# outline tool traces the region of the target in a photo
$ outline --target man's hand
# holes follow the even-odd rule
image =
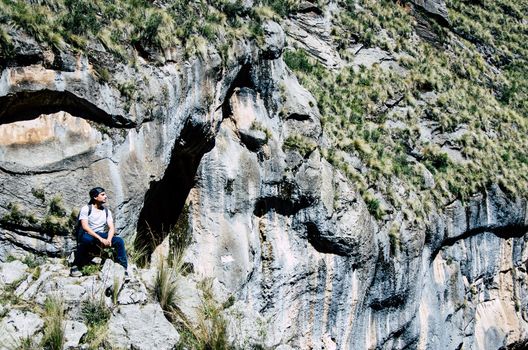
[[[103,246],[108,247],[112,246],[111,245],[111,240],[102,238],[101,236],[100,238],[100,242]]]

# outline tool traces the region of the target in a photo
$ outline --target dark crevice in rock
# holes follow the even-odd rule
[[[49,239],[43,239],[42,233],[42,229],[38,226],[30,226],[22,224],[18,224],[9,222],[5,222],[2,220],[0,220],[0,228],[3,228],[20,235],[25,236],[36,238],[43,240],[49,241]],[[68,232],[63,233],[67,234]]]
[[[386,107],[391,108],[398,106],[401,101],[403,101],[404,97],[403,93],[402,95],[398,95],[396,98],[387,100],[384,104],[385,104]]]
[[[64,248],[60,250],[45,250],[36,248],[23,242],[18,240],[12,236],[8,235],[3,235],[3,239],[8,242],[17,247],[22,249],[27,252],[37,255],[46,255],[49,257],[64,257],[66,254],[71,253],[71,247],[69,249],[67,244]],[[9,227],[4,227],[6,226],[2,225],[0,227],[5,228],[16,235],[24,237],[29,237],[43,244],[47,244],[52,245],[54,236],[60,236],[64,237],[68,232],[58,235],[39,234],[35,231],[26,227],[9,225]]]
[[[18,67],[41,63],[44,61],[44,54],[40,46],[35,39],[20,28],[16,26],[8,26],[3,29],[7,29],[7,33],[10,39],[7,43],[5,40],[0,40],[0,70],[2,70],[6,67]]]
[[[263,145],[267,144],[267,136],[264,132],[256,130],[239,130],[239,134],[241,142],[245,145],[248,150],[255,153],[260,151]]]
[[[32,253],[36,255],[42,255],[43,252],[39,250],[33,249],[32,247],[28,246],[25,245],[15,239],[9,239],[9,237],[6,237],[6,241],[12,244],[12,245],[22,249],[25,251]],[[48,254],[48,256],[55,257],[57,257],[61,255],[59,254]],[[47,253],[49,252],[45,252],[43,253]]]
[[[140,57],[141,57],[148,61],[151,61],[154,55],[153,50],[146,45],[142,42],[137,41],[133,43],[133,45]]]
[[[311,118],[310,116],[306,114],[293,113],[289,115],[288,115],[286,119],[286,120],[290,120],[303,121],[311,120]]]
[[[398,293],[400,294],[395,294],[383,299],[377,299],[373,300],[370,304],[370,306],[373,310],[378,311],[388,308],[398,308],[403,305],[405,304],[406,296],[402,293]]]
[[[295,214],[301,210],[310,206],[314,203],[315,199],[309,196],[303,195],[299,190],[298,186],[285,177],[283,180],[271,182],[266,184],[272,186],[273,190],[272,194],[264,195],[256,201],[254,209],[254,215],[261,217],[267,213],[273,211],[281,215],[290,216]]]
[[[254,215],[260,217],[264,216],[267,212],[273,211],[281,215],[288,216],[294,215],[301,210],[308,207],[312,205],[313,202],[314,201],[306,197],[302,197],[296,200],[288,198],[284,198],[278,197],[271,196],[258,199],[255,205],[254,211]]]
[[[37,91],[23,91],[0,97],[0,124],[5,124],[20,121],[33,119],[43,114],[49,114],[64,111],[76,116],[112,127],[133,128],[135,124],[121,115],[112,115],[99,108],[90,102],[68,91],[39,90]]]
[[[326,237],[322,234],[314,223],[306,223],[307,238],[308,242],[319,252],[327,254],[333,254],[343,256],[348,256],[350,248],[346,242],[340,242],[335,238],[331,240]]]
[[[236,89],[245,88],[255,89],[255,86],[251,77],[251,65],[247,64],[243,65],[227,91],[225,99],[222,105],[222,114],[224,119],[229,118],[232,114],[230,100]]]
[[[315,4],[311,4],[310,2],[304,2],[300,4],[298,9],[297,9],[296,13],[301,14],[307,14],[312,13],[316,15],[321,16],[324,14],[322,9]]]
[[[150,254],[156,246],[160,244],[176,224],[184,208],[187,197],[195,182],[195,177],[200,162],[204,154],[212,149],[214,145],[214,133],[210,124],[202,122],[200,118],[189,118],[186,123],[172,152],[171,160],[161,180],[151,182],[150,187],[145,195],[144,204],[139,216],[136,239],[134,243],[137,248],[146,249]]]
[[[400,349],[403,350],[408,350],[406,349],[412,350],[410,349],[414,350],[418,348],[418,346],[419,338],[416,336],[412,339]]]
[[[493,225],[489,225],[483,226],[468,230],[461,234],[457,236],[444,239],[438,248],[435,249],[431,255],[431,263],[435,259],[438,254],[444,247],[453,245],[460,240],[462,240],[482,233],[489,232],[495,234],[497,237],[505,239],[512,238],[518,238],[524,236],[528,231],[528,226],[524,224],[512,224],[508,225],[499,226]]]
[[[40,50],[38,51],[28,52],[24,54],[20,54],[11,52],[4,52],[7,51],[13,51],[13,48],[9,48],[3,52],[0,52],[0,71],[8,67],[19,67],[42,63],[44,59],[42,52]]]
[[[398,348],[402,350],[405,349],[416,349],[419,338],[416,334],[413,334],[411,325],[416,316],[412,317],[412,318],[390,333],[380,341],[378,347],[375,349],[380,349],[385,348],[386,343],[390,341],[394,341],[398,339],[406,344]]]
[[[523,339],[499,348],[499,350],[523,350],[528,349],[528,339]]]
[[[364,49],[368,47],[363,46],[365,45],[359,44],[359,46],[354,53],[355,57],[356,56]],[[357,38],[358,40],[360,39],[358,38]]]
[[[443,23],[447,23],[447,22],[440,20],[443,17],[439,16],[432,16],[431,14],[427,13],[419,7],[418,8],[414,7],[413,14],[416,20],[416,24],[415,26],[416,32],[421,38],[430,43],[434,45],[441,46],[442,42],[442,39],[435,31],[432,24],[430,22],[431,17],[438,22]]]
[[[9,175],[31,175],[44,174],[53,173],[49,171],[40,171],[34,172],[36,171],[22,170],[14,170],[6,168],[2,166],[0,166],[0,172],[2,172]]]

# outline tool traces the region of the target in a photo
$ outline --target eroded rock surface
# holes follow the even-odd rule
[[[165,317],[161,308],[158,304],[148,304],[144,306],[130,305],[120,307],[110,321],[108,342],[113,346],[126,348],[143,349],[172,349],[178,342],[179,336],[174,327]]]
[[[21,34],[14,44],[19,60],[2,69],[0,87],[0,261],[11,256],[21,258],[28,252],[51,256],[65,256],[75,248],[67,217],[88,200],[86,193],[95,185],[106,187],[119,233],[129,239],[136,233],[140,242],[168,244],[167,229],[182,219],[191,238],[184,257],[189,274],[180,278],[182,305],[179,310],[185,319],[198,324],[203,295],[197,286],[201,278],[214,279],[214,295],[221,304],[233,298],[237,301],[224,309],[230,341],[242,348],[257,346],[280,349],[487,349],[525,345],[528,338],[526,231],[528,227],[527,202],[493,184],[464,204],[456,199],[418,223],[410,212],[390,212],[394,225],[372,215],[358,186],[324,158],[318,146],[327,143],[316,100],[285,65],[282,55],[285,45],[300,45],[325,66],[336,69],[343,65],[330,33],[330,15],[305,2],[299,11],[281,23],[269,21],[264,24],[265,44],[236,42],[228,60],[223,63],[216,49],[208,45],[200,57],[185,61],[175,53],[158,65],[141,60],[133,67],[116,62],[111,83],[99,79],[88,57],[66,52],[54,56],[55,64],[46,63],[49,52]],[[99,276],[85,277],[79,282],[68,276],[67,267],[44,263],[37,274],[29,274],[21,263],[2,263],[0,286],[11,287],[21,300],[43,304],[47,297],[59,290],[68,308],[71,347],[82,341],[83,326],[75,316],[80,303],[121,283],[124,271],[108,261]],[[117,300],[104,299],[114,306],[108,340],[112,346],[139,349],[175,347],[180,336],[149,293],[155,283],[155,270],[137,271],[136,279],[120,291]],[[380,48],[358,48],[353,65],[403,69],[388,52]],[[464,137],[464,127],[449,134],[434,134],[434,125],[423,123],[418,131],[433,144]],[[424,11],[448,21],[444,1],[412,1]],[[34,327],[25,333],[36,334],[40,329],[37,315],[8,312],[1,321],[4,328],[17,324],[19,317],[35,318]],[[424,167],[424,189],[436,186],[430,172]],[[419,102],[425,104],[435,98],[434,93],[424,93]],[[450,148],[449,155],[455,162],[461,155]],[[394,113],[407,114],[409,110],[394,108]],[[398,128],[398,123],[388,120],[387,127]]]

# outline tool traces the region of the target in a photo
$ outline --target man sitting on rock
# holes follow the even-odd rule
[[[112,247],[117,251],[117,262],[125,268],[125,281],[129,281],[130,279],[127,269],[128,264],[124,241],[122,238],[114,236],[115,230],[112,215],[109,209],[103,207],[107,200],[107,196],[104,189],[100,187],[95,187],[89,191],[90,200],[88,204],[80,209],[79,220],[82,227],[82,231],[78,238],[78,245],[70,275],[74,277],[79,277],[83,274],[78,270],[91,261],[90,253],[95,246],[103,247]]]

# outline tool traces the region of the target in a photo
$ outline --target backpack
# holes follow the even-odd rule
[[[80,211],[79,213],[74,233],[77,240],[77,242],[79,242],[83,233],[84,233],[84,229],[82,227],[80,220]],[[92,211],[92,206],[90,203],[88,206],[88,217],[89,217]],[[108,219],[108,208],[104,208],[106,216],[106,222]]]

